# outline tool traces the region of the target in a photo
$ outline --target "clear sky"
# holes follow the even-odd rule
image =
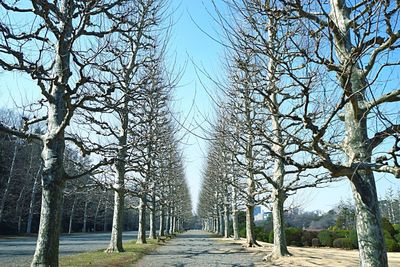
[[[187,61],[187,66],[176,95],[175,109],[185,115],[193,102],[196,108],[189,116],[202,125],[207,125],[203,117],[212,117],[213,111],[213,102],[207,93],[215,93],[215,87],[211,81],[205,77],[197,77],[194,66],[200,66],[215,78],[220,78],[223,74],[222,62],[223,47],[206,35],[217,36],[218,26],[209,13],[213,13],[213,7],[210,0],[199,1],[179,0],[174,0],[172,5],[176,6],[180,5],[175,14],[176,21],[171,42],[171,49],[175,51],[179,64],[184,65]],[[321,210],[326,211],[333,208],[341,200],[351,199],[351,189],[348,180],[332,184],[325,188],[300,190],[293,199],[296,204],[300,205],[306,210]],[[194,206],[196,205],[201,183],[201,173],[203,166],[208,142],[189,134],[187,141],[183,146],[186,160],[187,179],[190,187]],[[377,180],[378,197],[383,197],[388,189],[400,190],[400,182],[391,175],[377,174]],[[198,129],[194,132],[199,135],[203,135],[202,129]]]
[[[205,70],[215,78],[219,78],[225,74],[222,67],[223,47],[207,36],[203,31],[215,37],[218,27],[209,13],[213,11],[211,0],[171,0],[172,9],[176,9],[173,15],[175,22],[170,43],[169,58],[171,62],[176,62],[176,70],[186,66],[178,87],[175,92],[173,107],[180,122],[185,122],[184,126],[196,134],[189,134],[183,128],[182,133],[185,137],[181,144],[184,154],[187,179],[192,196],[193,205],[196,206],[201,183],[201,179],[205,156],[207,152],[207,141],[196,136],[206,136],[202,128],[208,128],[213,116],[213,103],[209,95],[215,92],[213,83],[203,75],[198,74],[197,68]],[[322,189],[308,189],[301,191],[295,196],[294,201],[306,210],[328,210],[334,207],[341,199],[345,200],[351,198],[350,186],[347,180]],[[9,74],[2,72],[0,76],[1,85],[0,90],[0,107],[6,106],[10,107],[14,106],[12,99],[26,103],[39,97],[39,91],[36,87],[32,89],[32,84],[28,78],[15,74]],[[400,181],[389,175],[378,175],[377,180],[378,195],[382,197],[390,186],[395,190],[400,189]]]

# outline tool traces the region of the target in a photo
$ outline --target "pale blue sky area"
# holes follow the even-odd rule
[[[196,66],[208,72],[214,79],[224,77],[223,62],[223,47],[206,35],[202,30],[215,37],[219,27],[208,13],[207,8],[211,13],[213,9],[210,0],[201,1],[183,0],[172,0],[172,7],[177,7],[174,16],[175,23],[173,27],[172,37],[169,44],[169,57],[170,62],[176,61],[176,70],[186,66],[178,87],[175,92],[173,107],[180,122],[184,122],[185,127],[193,131],[196,135],[206,136],[202,128],[210,128],[208,121],[212,121],[213,113],[213,102],[207,93],[215,94],[215,85],[203,75],[196,74]],[[196,206],[201,183],[202,172],[207,151],[207,141],[188,133],[185,129],[181,129],[183,137],[181,147],[183,148],[187,179],[190,189],[194,206]],[[301,205],[305,210],[322,210],[326,211],[334,207],[341,199],[345,200],[351,198],[350,186],[348,181],[333,184],[326,188],[318,189],[308,189],[300,191],[294,198],[294,202]],[[28,104],[30,100],[40,97],[38,88],[30,83],[29,78],[16,74],[2,73],[0,75],[0,107],[14,107],[12,97],[18,103],[23,102]],[[382,197],[390,186],[395,190],[400,189],[400,181],[389,175],[379,175],[377,181],[378,195]]]
[[[196,107],[196,113],[189,115],[203,126],[208,127],[202,116],[212,117],[213,111],[213,103],[208,93],[215,94],[215,85],[205,77],[200,77],[201,83],[196,75],[191,59],[195,65],[203,67],[214,79],[218,79],[225,75],[223,68],[223,47],[206,35],[217,36],[218,26],[209,13],[213,13],[213,7],[210,0],[203,1],[175,0],[174,5],[181,3],[175,15],[178,20],[174,27],[171,48],[175,50],[179,65],[183,65],[185,61],[188,61],[187,67],[176,93],[177,102],[175,104],[176,110],[185,114],[194,102]],[[296,204],[300,205],[306,210],[321,210],[326,211],[332,209],[341,200],[352,199],[349,181],[345,180],[341,182],[333,183],[327,187],[318,189],[312,188],[299,191],[293,199]],[[202,170],[206,152],[207,142],[190,134],[187,143],[183,145],[186,161],[186,170],[187,178],[192,194],[193,204],[196,205],[201,183]],[[391,175],[376,174],[377,180],[378,197],[383,197],[389,187],[400,191],[400,182]],[[202,129],[196,129],[196,134],[203,135]],[[202,84],[207,88],[203,88]]]

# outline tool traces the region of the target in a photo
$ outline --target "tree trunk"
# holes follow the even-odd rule
[[[112,226],[111,239],[108,247],[106,251],[107,252],[124,252],[122,241],[123,222],[124,204],[124,192],[120,189],[115,191],[114,198],[114,204],[113,219]],[[106,228],[106,223],[104,224],[105,228]]]
[[[160,236],[164,236],[165,234],[165,220],[164,222],[165,215],[165,211],[163,205],[161,205],[160,208],[160,217],[159,234]]]
[[[219,209],[219,228],[218,233],[220,236],[224,236],[224,215],[222,209]]]
[[[155,185],[153,182],[151,197],[151,201],[150,218],[150,228],[149,239],[155,239],[157,235],[156,234],[156,202],[155,189]]]
[[[0,203],[0,222],[2,222],[3,218],[3,214],[6,201],[8,197],[9,190],[11,183],[15,166],[15,164],[17,153],[18,145],[16,142],[14,148],[13,157],[11,163],[9,175],[6,183],[4,191],[3,196]]]
[[[284,209],[285,193],[283,190],[279,190],[273,189],[273,222],[274,240],[274,244],[272,254],[272,258],[278,258],[283,256],[287,256],[292,255],[288,251],[286,241],[284,222]]]
[[[138,231],[137,242],[138,244],[142,244],[147,243],[146,238],[146,232],[145,234],[146,228],[145,230],[146,224],[146,195],[142,195],[140,198],[139,209],[139,224]]]
[[[174,218],[173,212],[173,208],[170,208],[169,221],[169,234],[172,234],[170,235],[174,234],[174,228],[173,226],[174,222],[173,218]]]
[[[171,208],[167,207],[166,223],[166,230],[167,234],[171,234],[170,229],[170,218],[171,220],[170,213],[170,209]]]
[[[64,186],[64,181],[61,179],[57,181],[52,180],[55,178],[61,178],[63,170],[61,166],[52,162],[54,158],[46,158],[44,162],[44,166],[42,178],[43,182],[40,221],[38,236],[35,252],[31,266],[41,266],[45,267],[52,266],[58,267],[59,243],[59,236],[61,224],[61,214],[63,190]],[[58,156],[63,158],[62,154]]]
[[[17,221],[17,232],[19,233],[21,232],[22,214],[22,206],[21,202],[23,201],[24,192],[25,190],[25,186],[23,186],[21,190],[18,198],[16,204],[16,208],[15,212]]]
[[[238,213],[237,204],[237,190],[235,186],[232,186],[232,218],[233,234],[233,238],[234,240],[238,240],[240,239],[239,232]]]
[[[94,232],[98,231],[97,230],[97,224],[98,214],[100,209],[101,203],[102,202],[101,199],[100,199],[96,207],[95,214],[94,213],[93,228]]]
[[[126,95],[124,95],[124,104],[122,109],[120,113],[120,134],[118,138],[118,148],[117,157],[116,161],[114,165],[116,182],[114,190],[115,190],[114,205],[112,228],[110,243],[106,251],[107,252],[124,252],[122,241],[123,224],[124,208],[125,186],[125,175],[126,171],[125,169],[127,154],[127,138],[128,134],[129,112],[129,97]]]
[[[227,238],[229,237],[229,207],[227,195],[226,195],[225,199],[224,210],[224,237]]]
[[[368,86],[368,82],[363,75],[363,71],[358,62],[355,62],[352,56],[352,38],[348,29],[351,21],[345,0],[331,0],[331,17],[338,30],[334,33],[335,50],[340,62],[343,67],[343,71],[338,74],[342,89],[347,96],[351,98],[349,102],[345,105],[345,126],[346,130],[345,151],[348,157],[348,165],[351,166],[360,162],[371,162],[371,156],[372,152],[369,148],[368,129],[367,122],[368,116],[365,106],[365,90]],[[381,225],[381,218],[378,203],[374,175],[371,170],[357,170],[354,174],[348,177],[351,182],[353,195],[355,201],[357,217],[356,225],[358,236],[360,266],[388,267],[387,257]]]
[[[72,226],[74,213],[77,199],[76,193],[74,196],[74,199],[71,209],[69,221],[69,227],[68,234],[71,234],[72,232]]]
[[[83,223],[82,231],[83,233],[87,232],[87,214],[88,202],[86,198],[84,208]]]
[[[42,185],[42,194],[41,211],[39,229],[35,252],[31,266],[47,266],[58,267],[59,235],[61,227],[61,214],[63,195],[63,191],[65,183],[64,157],[65,141],[65,128],[68,124],[67,109],[69,99],[66,93],[70,75],[71,77],[70,64],[70,57],[72,26],[72,17],[67,14],[73,13],[74,5],[70,5],[70,1],[60,1],[60,12],[65,19],[59,22],[59,30],[62,35],[57,41],[53,75],[54,79],[48,91],[51,101],[48,102],[47,125],[47,133],[42,137],[43,143],[43,147],[41,155],[43,160]]]
[[[104,203],[104,207],[103,222],[103,232],[107,232],[107,218],[108,204],[107,206],[108,202],[107,198],[106,196]]]
[[[254,205],[246,205],[246,246],[249,247],[253,247],[257,245],[258,245],[255,238],[254,231]]]
[[[36,190],[38,183],[39,176],[42,169],[42,164],[41,164],[35,176],[34,181],[31,192],[31,196],[28,214],[27,227],[26,233],[31,233],[32,229],[32,225],[33,215],[35,203]]]

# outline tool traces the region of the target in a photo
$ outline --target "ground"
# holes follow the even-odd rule
[[[0,266],[5,267],[29,266],[34,253],[37,236],[28,236],[26,237],[5,237],[0,238]],[[110,241],[111,232],[105,233],[76,233],[69,235],[64,233],[60,238],[60,254],[61,256],[74,254],[87,251],[91,251],[108,248],[107,247]],[[125,241],[136,240],[137,236],[137,231],[123,232],[123,240]]]
[[[347,250],[331,248],[312,248],[308,247],[304,248],[296,247],[289,247],[289,251],[292,253],[292,257],[287,257],[270,262],[264,262],[255,266],[269,266],[292,267],[303,267],[326,266],[355,267],[359,267],[358,250]],[[258,242],[263,246],[258,248],[248,248],[247,251],[251,253],[267,255],[272,252],[272,244],[262,242]],[[389,262],[389,266],[392,267],[400,266],[400,253],[390,252],[392,253],[388,253]],[[234,243],[237,245],[243,245],[245,240],[234,241],[231,239],[221,239],[221,242],[226,243]]]
[[[243,248],[244,240],[235,241],[231,239],[218,238],[211,234],[203,231],[189,231],[179,235],[174,239],[161,244],[156,251],[151,252],[137,263],[130,262],[129,266],[148,267],[177,266],[175,267],[230,266],[242,267],[263,266],[300,267],[327,266],[354,267],[359,266],[358,251],[354,250],[345,250],[329,248],[310,248],[288,247],[293,257],[287,257],[271,262],[262,262],[263,257],[272,252],[272,244],[260,242],[263,247],[253,248]],[[35,237],[19,237],[17,238],[0,238],[0,266],[8,267],[19,266],[28,266],[32,257],[35,243]],[[60,248],[61,255],[69,255],[84,251],[102,250],[107,247],[110,233],[93,233],[89,234],[77,234],[62,236]],[[388,253],[390,267],[400,266],[400,253]],[[123,240],[134,240],[137,232],[126,232]],[[124,267],[129,265],[114,265]],[[81,266],[88,266],[87,263]]]
[[[226,242],[219,242],[219,238],[212,238],[212,234],[202,231],[189,231],[179,235],[174,239],[170,241],[165,245],[141,259],[136,266],[141,267],[173,267],[171,266],[180,267],[196,267],[205,266],[209,267],[216,266],[228,266],[245,267],[256,266],[262,263],[262,259],[264,254],[262,251],[256,252],[250,252],[243,248],[238,244]]]

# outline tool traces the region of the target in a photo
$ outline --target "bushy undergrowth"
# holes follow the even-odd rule
[[[326,247],[331,247],[347,249],[358,249],[358,244],[357,233],[355,229],[351,230],[340,230],[329,228],[332,230],[310,231],[292,227],[285,228],[286,242],[287,245],[298,246],[310,246],[317,247],[321,246]],[[396,252],[400,251],[400,225],[393,225],[386,219],[382,219],[382,226],[384,233],[385,244],[388,252]],[[274,235],[273,231],[268,231],[265,226],[256,226],[255,231],[256,239],[265,242],[273,243],[274,239]],[[245,223],[240,224],[239,232],[240,236],[244,238],[246,237],[246,230]]]

